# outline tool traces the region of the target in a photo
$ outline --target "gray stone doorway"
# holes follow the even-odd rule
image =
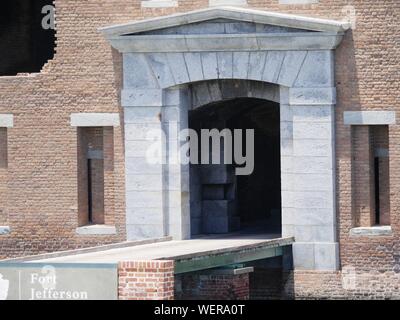
[[[191,233],[192,237],[201,234],[220,234],[234,232],[239,232],[250,235],[266,233],[278,236],[281,234],[280,130],[280,119],[279,104],[265,99],[249,98],[238,98],[219,101],[189,111],[189,127],[197,132],[200,138],[202,129],[212,130],[216,129],[221,132],[227,128],[231,134],[235,130],[241,130],[242,134],[240,142],[243,147],[242,152],[245,156],[251,156],[247,164],[251,173],[243,175],[237,175],[235,168],[240,166],[234,158],[232,164],[190,164],[190,203]],[[254,145],[254,155],[246,154],[246,145],[245,131],[250,129],[255,133],[251,143]],[[224,90],[238,89],[244,84],[236,80],[232,85],[227,81],[215,85],[227,88]],[[221,138],[220,158],[224,158],[224,143],[228,141]]]
[[[157,165],[148,163],[146,153],[150,143],[145,132],[155,129],[168,133],[158,143],[163,152],[159,155],[160,159],[168,157],[181,142],[176,137],[179,130],[188,128],[188,112],[198,106],[232,98],[258,98],[280,103],[280,147],[282,222],[282,237],[294,237],[293,254],[295,268],[309,270],[337,270],[339,266],[339,246],[337,241],[335,179],[335,142],[334,111],[336,100],[334,53],[350,24],[343,22],[241,8],[211,8],[103,28],[99,30],[123,56],[123,88],[121,94],[121,104],[124,110],[126,180],[126,223],[128,240],[170,235],[177,239],[189,239],[191,235],[190,200],[190,171],[188,166],[168,162]],[[226,90],[215,85],[220,80],[225,80],[241,81],[244,85]]]

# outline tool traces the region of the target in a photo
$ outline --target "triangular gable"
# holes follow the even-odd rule
[[[314,31],[336,33],[342,33],[350,28],[350,24],[346,22],[286,14],[244,8],[226,7],[219,7],[215,8],[210,8],[148,19],[124,24],[101,28],[99,30],[108,38],[117,36],[138,34],[158,30],[166,29],[175,27],[220,19],[226,19],[241,22],[250,22],[256,24],[262,24],[272,26],[296,29],[307,31]]]

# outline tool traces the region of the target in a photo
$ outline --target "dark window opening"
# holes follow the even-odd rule
[[[390,178],[389,171],[389,139],[388,126],[380,125],[382,126],[371,126],[370,130],[372,149],[373,147],[373,165],[374,183],[375,221],[375,225],[390,225],[390,187],[389,183]]]
[[[53,5],[53,1],[49,0],[3,0],[1,4],[0,17],[0,50],[1,54],[0,65],[0,76],[12,76],[21,73],[35,73],[40,72],[45,63],[49,60],[53,58],[55,45],[55,30],[51,29],[43,29],[42,24],[42,19],[47,15],[42,13],[42,8],[47,5]]]
[[[374,173],[375,193],[375,223],[379,225],[380,223],[380,189],[379,182],[380,184],[379,165],[379,157],[375,157],[374,160]]]
[[[105,224],[105,213],[104,191],[105,187],[104,160],[104,129],[101,127],[91,127],[89,128],[78,128],[78,218],[80,226],[91,224]]]
[[[92,195],[92,166],[91,159],[88,159],[87,162],[87,168],[88,176],[87,180],[88,190],[88,221],[89,223],[93,223],[93,205],[92,200],[93,202]]]
[[[389,143],[388,126],[380,125],[367,126],[361,125],[352,127],[352,178],[353,200],[353,227],[370,227],[376,225],[390,225],[390,186],[389,163]]]

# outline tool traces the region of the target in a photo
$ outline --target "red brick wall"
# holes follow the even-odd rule
[[[77,130],[69,125],[69,114],[77,112],[118,112],[122,115],[119,99],[121,83],[121,56],[112,49],[97,30],[99,27],[177,12],[182,12],[208,6],[208,0],[180,0],[178,8],[160,9],[140,9],[140,0],[56,0],[57,18],[57,45],[55,58],[47,64],[38,76],[0,77],[0,113],[14,113],[15,126],[9,133],[7,195],[8,222],[13,231],[9,236],[1,236],[0,247],[0,256],[14,256],[89,246],[125,240],[123,128],[115,128],[114,133],[114,165],[113,182],[105,185],[105,193],[114,197],[114,204],[105,207],[106,220],[115,221],[118,232],[117,236],[77,236],[74,231],[78,225],[77,152]],[[400,197],[396,196],[400,191],[400,126],[394,125],[389,127],[390,171],[390,220],[394,236],[373,238],[367,237],[350,238],[349,232],[353,225],[352,206],[353,202],[351,128],[343,124],[343,112],[354,110],[400,110],[400,84],[398,71],[400,55],[397,39],[399,32],[398,13],[400,9],[400,0],[375,1],[369,0],[355,0],[351,2],[356,12],[356,29],[347,32],[343,42],[336,52],[336,84],[337,88],[336,125],[336,153],[338,228],[341,266],[353,266],[361,270],[400,271]],[[343,8],[350,3],[346,0],[320,0],[318,4],[306,5],[279,5],[278,0],[249,0],[249,7],[325,18],[344,19]]]
[[[400,299],[400,274],[393,272],[380,273],[376,271],[366,272],[357,272],[354,274],[352,270],[346,269],[340,272],[333,272],[323,271],[319,272],[313,271],[298,271],[291,273],[285,275],[283,297],[287,299],[291,298],[302,299],[356,299],[360,300],[371,299]]]
[[[177,277],[177,284],[175,287],[177,299],[186,300],[248,300],[250,295],[249,287],[249,274],[231,275],[233,274],[216,274],[204,272],[200,272],[196,273],[192,273],[179,275]]]
[[[151,260],[146,261],[142,261],[120,262],[118,269],[118,294],[120,300],[174,300],[174,261],[160,260],[161,261]]]
[[[279,300],[283,298],[284,274],[281,268],[269,268],[255,267],[254,272],[250,274],[250,299],[255,300]]]

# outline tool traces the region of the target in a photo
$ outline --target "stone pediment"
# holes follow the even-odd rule
[[[250,9],[229,7],[219,7],[199,10],[154,18],[101,28],[100,32],[111,42],[112,46],[121,52],[179,52],[224,51],[307,50],[328,50],[336,48],[342,39],[344,32],[351,26],[346,22],[338,21]]]
[[[219,7],[217,8],[210,8],[165,16],[113,26],[101,28],[100,30],[107,38],[115,36],[128,35],[161,34],[187,34],[193,31],[196,35],[201,28],[203,33],[232,33],[236,32],[243,33],[247,32],[250,33],[263,31],[272,32],[285,31],[302,32],[313,31],[339,33],[346,31],[350,26],[347,22],[308,17],[281,13],[242,8],[228,7]],[[216,28],[216,24],[224,24],[228,27],[227,31],[222,32],[222,27]],[[239,26],[239,30],[234,28]]]

